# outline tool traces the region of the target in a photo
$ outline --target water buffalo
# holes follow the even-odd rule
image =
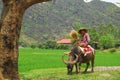
[[[95,56],[94,51],[92,51],[88,53],[87,54],[85,57],[82,51],[79,46],[74,46],[69,55],[69,58],[67,62],[64,58],[65,55],[68,55],[66,54],[65,53],[62,57],[62,61],[67,65],[68,74],[72,74],[73,67],[75,64],[76,72],[76,73],[80,73],[80,67],[82,63],[86,63],[86,67],[84,73],[86,73],[88,68],[90,64],[90,60],[91,62],[92,67],[91,72],[94,72],[94,67],[93,69],[94,65],[94,60]]]

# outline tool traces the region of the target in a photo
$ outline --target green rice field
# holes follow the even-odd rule
[[[62,63],[61,56],[65,53],[63,52],[67,52],[70,50],[61,50],[39,49],[24,48],[20,48],[22,49],[19,49],[19,70],[20,74],[23,79],[24,80],[79,80],[81,78],[81,80],[88,80],[89,79],[84,76],[84,74],[81,75],[82,76],[84,77],[81,77],[77,79],[78,75],[73,75],[70,79],[66,73],[66,65]],[[95,66],[120,66],[120,52],[119,50],[113,53],[112,53],[108,51],[103,51],[97,50],[95,56]],[[112,77],[114,75],[120,74],[120,71],[113,71],[113,75],[111,71],[107,72],[104,73],[108,73],[112,75],[112,76],[109,78],[112,78],[108,80],[118,80],[118,76],[116,79],[113,78],[115,77]],[[94,75],[96,76],[100,74],[98,73],[102,74],[104,72],[94,72],[96,73],[85,74],[86,75],[89,77],[90,75]],[[107,80],[107,78],[103,79],[105,77],[100,77],[100,79],[97,79],[96,77],[96,80]],[[89,80],[95,80],[95,77],[90,79]],[[84,68],[85,64],[84,65],[83,63],[82,68]],[[119,75],[119,80],[120,80],[120,76]],[[61,77],[63,76],[64,78]]]

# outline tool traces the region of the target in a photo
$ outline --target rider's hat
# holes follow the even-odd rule
[[[82,28],[78,30],[78,32],[80,35],[82,31],[85,31],[87,34],[88,30],[89,29],[84,28]]]

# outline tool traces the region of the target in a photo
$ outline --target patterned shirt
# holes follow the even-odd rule
[[[88,33],[85,33],[82,37],[80,41],[82,42],[80,43],[85,43],[87,46],[90,42],[90,38]]]

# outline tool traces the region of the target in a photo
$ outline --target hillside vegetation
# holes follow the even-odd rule
[[[39,4],[33,6],[27,10],[24,16],[22,28],[21,33],[21,40],[26,43],[29,44],[37,44],[43,42],[47,40],[56,40],[67,37],[66,36],[66,34],[68,34],[73,27],[73,24],[77,22],[86,26],[93,27],[91,26],[102,24],[100,23],[104,23],[106,24],[111,23],[114,25],[119,27],[120,23],[119,24],[120,18],[120,8],[119,8],[113,4],[112,3],[108,3],[97,0],[95,0],[89,3],[86,3],[82,0],[56,0],[56,2],[54,3],[51,2]],[[1,13],[2,4],[0,0],[0,11]]]

